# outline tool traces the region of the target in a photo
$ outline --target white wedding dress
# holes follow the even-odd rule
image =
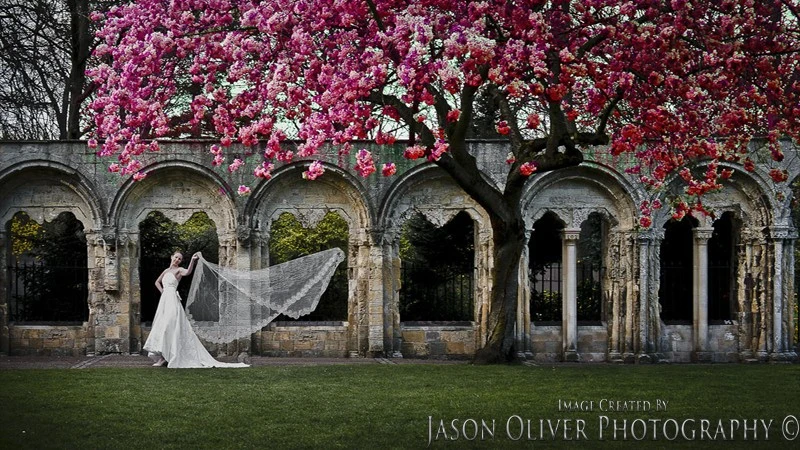
[[[167,272],[162,279],[163,289],[149,336],[143,348],[148,352],[148,356],[157,361],[162,357],[167,360],[169,368],[248,367],[245,363],[226,363],[215,360],[207,351],[193,330],[184,310],[177,292],[178,281],[172,272]]]

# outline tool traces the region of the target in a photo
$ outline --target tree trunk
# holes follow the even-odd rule
[[[66,108],[67,112],[67,119],[66,128],[61,130],[61,139],[79,139],[82,135],[80,126],[81,108],[85,97],[86,79],[85,71],[92,44],[92,36],[89,29],[89,0],[68,0],[68,5],[70,12],[70,42],[71,46],[70,59],[71,67],[67,86],[68,96]]]
[[[520,259],[524,249],[525,241],[525,225],[519,210],[513,220],[508,223],[497,217],[491,216],[493,232],[494,252],[494,265],[492,269],[493,281],[490,310],[486,326],[488,334],[486,345],[477,352],[474,360],[475,364],[487,364],[509,362],[515,359],[515,326],[517,310],[519,284],[518,275]]]

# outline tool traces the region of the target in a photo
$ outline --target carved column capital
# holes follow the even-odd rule
[[[787,226],[768,226],[769,235],[772,240],[795,239],[797,236],[796,230],[794,228]]]
[[[707,244],[708,240],[713,236],[713,231],[714,231],[713,227],[699,227],[694,229],[693,230],[693,236],[697,244],[703,245]]]
[[[118,232],[116,227],[112,226],[103,226],[100,232],[102,234],[102,238],[107,245],[114,245],[117,239]]]
[[[561,233],[563,239],[568,242],[573,241],[577,241],[580,237],[580,228],[565,228]]]
[[[240,242],[244,243],[249,242],[253,234],[252,230],[249,226],[242,224],[237,226],[235,233],[236,233],[236,239]]]

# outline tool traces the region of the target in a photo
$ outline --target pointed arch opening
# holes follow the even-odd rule
[[[709,292],[708,297],[709,319],[710,323],[725,323],[733,320],[737,312],[736,289],[736,265],[737,261],[736,254],[740,226],[733,213],[727,212],[713,223],[713,231],[712,236],[708,243],[708,265]]]
[[[191,255],[199,251],[208,262],[219,263],[219,240],[215,222],[204,212],[196,212],[183,224],[172,221],[159,211],[151,211],[139,225],[141,256],[139,260],[140,287],[141,301],[140,320],[144,323],[152,322],[157,308],[160,295],[154,284],[164,269],[169,266],[171,257],[177,250],[182,253],[185,261],[189,261]],[[193,274],[180,281],[178,290],[182,300],[187,298]]]
[[[529,272],[531,291],[530,307],[531,315],[531,321],[542,324],[562,324],[562,235],[565,225],[554,213],[549,211],[533,224],[533,230],[529,244]]]
[[[474,320],[475,313],[474,298],[474,286],[475,234],[473,220],[467,212],[462,211],[441,227],[437,227],[420,213],[416,213],[404,224],[400,238],[401,278],[401,287],[399,293],[400,318],[404,322],[470,322]]]
[[[292,213],[284,212],[270,225],[269,258],[270,265],[278,264],[317,252],[333,248],[339,248],[348,256],[349,225],[337,212],[328,212],[315,227],[306,228]],[[347,258],[336,269],[315,310],[307,315],[296,319],[282,315],[276,317],[276,322],[343,322],[347,320],[348,312],[348,293]]]
[[[8,296],[9,318],[11,322],[31,324],[41,322],[65,324],[85,322],[88,318],[88,270],[87,245],[83,223],[70,212],[62,212],[51,221],[45,221],[41,224],[32,219],[24,212],[17,212],[6,225],[8,236]]]
[[[661,319],[668,324],[691,324],[693,316],[693,230],[697,225],[697,220],[687,216],[680,221],[671,219],[664,226],[665,233],[660,249],[660,277],[659,300],[661,308]]]

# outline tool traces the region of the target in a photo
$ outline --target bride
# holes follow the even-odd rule
[[[240,367],[249,367],[243,363],[224,363],[216,360],[210,355],[194,332],[183,308],[176,288],[181,278],[191,274],[197,261],[202,256],[198,251],[192,257],[188,268],[179,267],[184,257],[179,251],[172,254],[170,266],[164,270],[155,283],[161,295],[150,333],[143,349],[148,351],[148,356],[156,361],[153,366],[166,366],[170,368]]]

